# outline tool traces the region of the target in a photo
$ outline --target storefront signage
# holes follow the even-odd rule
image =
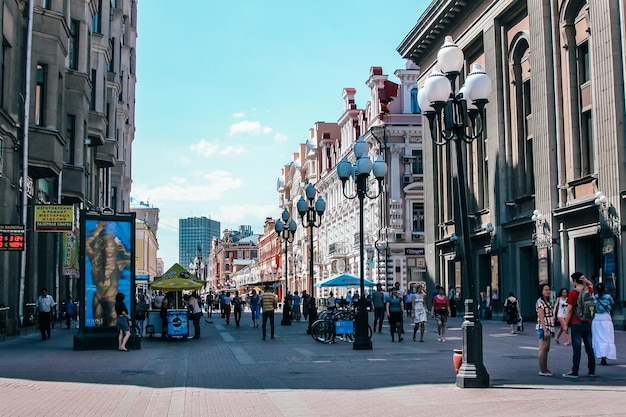
[[[25,233],[25,229],[23,225],[0,225],[0,251],[23,251],[25,241],[24,237]]]
[[[416,255],[423,256],[425,253],[425,249],[423,248],[405,248],[405,255],[411,255],[415,256]]]
[[[74,207],[71,205],[35,205],[35,231],[42,232],[67,232],[73,230],[74,218]]]

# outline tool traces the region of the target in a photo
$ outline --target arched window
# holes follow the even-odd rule
[[[515,193],[512,198],[520,198],[534,194],[533,143],[531,93],[531,64],[529,44],[523,34],[519,34],[512,42],[509,64],[513,80],[510,87],[512,122],[512,136],[509,142],[511,159],[510,188]]]
[[[417,95],[418,91],[417,88],[412,88],[414,89],[411,89],[410,99],[411,109],[411,113],[415,114],[420,113],[421,113],[421,110],[418,103]]]
[[[570,125],[564,130],[568,133],[566,138],[568,151],[567,165],[568,181],[584,178],[595,172],[595,142],[593,132],[592,88],[592,80],[590,60],[590,45],[592,40],[589,28],[586,1],[572,1],[567,6],[562,17],[562,22],[565,48],[563,52],[568,65],[563,65],[564,105],[566,112],[566,123]]]

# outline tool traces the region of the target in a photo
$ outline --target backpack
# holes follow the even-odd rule
[[[576,314],[580,320],[588,322],[592,321],[594,317],[595,309],[595,300],[593,296],[586,287],[582,292],[577,288],[573,289],[578,292],[578,297],[577,301]]]

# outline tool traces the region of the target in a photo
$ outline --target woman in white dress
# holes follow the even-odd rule
[[[555,338],[555,342],[557,345],[560,344],[560,337],[562,333],[565,337],[566,342],[565,345],[571,345],[570,337],[568,333],[563,330],[566,326],[566,316],[568,305],[567,300],[568,292],[568,288],[563,288],[559,291],[559,295],[555,303],[555,310],[553,315],[556,316],[560,325],[560,328]]]
[[[417,289],[417,293],[414,293],[412,298],[413,308],[413,320],[414,324],[413,339],[414,343],[416,340],[416,334],[419,328],[420,332],[420,342],[423,342],[423,340],[425,329],[425,324],[427,320],[427,308],[426,303],[425,290],[424,285],[419,285]]]
[[[607,359],[616,360],[616,349],[614,335],[614,327],[611,316],[611,310],[614,302],[611,296],[606,292],[604,283],[599,283],[595,286],[594,296],[596,303],[595,314],[592,323],[592,340],[593,348],[596,358],[601,358],[601,365],[607,365]]]

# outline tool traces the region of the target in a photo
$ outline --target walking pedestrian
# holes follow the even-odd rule
[[[454,285],[450,285],[449,288],[448,294],[449,306],[450,304],[451,317],[456,317],[457,313],[456,303],[455,296],[456,298],[456,293]]]
[[[147,302],[144,294],[140,294],[137,301],[135,317],[135,327],[138,337],[143,337],[144,327],[147,311],[148,313],[149,306]]]
[[[131,323],[129,315],[128,310],[124,302],[125,297],[125,293],[117,293],[115,300],[116,325],[118,332],[118,351],[128,351],[126,345],[130,337],[130,329]]]
[[[168,299],[164,297],[161,301],[160,315],[162,327],[161,332],[161,338],[166,340],[167,336],[167,325],[168,307],[169,301]]]
[[[227,325],[231,324],[230,323],[231,303],[232,301],[230,292],[226,292],[223,298],[222,297],[223,307],[223,315],[225,319]]]
[[[266,326],[268,319],[270,323],[270,333],[271,339],[274,339],[275,324],[274,317],[274,311],[277,306],[278,302],[278,298],[271,290],[269,286],[266,286],[263,292],[260,297],[260,301],[262,308],[262,313],[263,317],[262,324],[262,336],[263,340],[266,340]]]
[[[243,301],[239,295],[239,291],[235,291],[234,296],[231,302],[232,302],[235,322],[237,328],[241,327],[240,326],[240,322],[242,313],[242,309]]]
[[[614,302],[612,298],[606,291],[604,283],[598,283],[595,288],[595,292],[594,297],[596,304],[595,314],[592,322],[593,348],[596,358],[601,358],[600,365],[607,365],[607,359],[616,360],[616,348],[614,334],[614,325],[611,316],[611,312]]]
[[[506,316],[506,320],[509,325],[511,334],[516,334],[516,327],[520,316],[519,312],[519,308],[518,301],[516,297],[514,292],[509,292],[509,297],[505,300],[504,307]]]
[[[69,329],[71,328],[72,321],[75,320],[76,314],[76,306],[72,300],[71,296],[68,296],[66,301],[65,304],[65,310],[66,328]]]
[[[328,298],[327,299],[327,310],[332,311],[336,309],[336,304],[337,302],[332,291],[331,291]]]
[[[51,339],[51,320],[55,312],[56,304],[52,296],[48,294],[47,289],[42,287],[41,294],[37,299],[36,306],[38,312],[39,326],[41,334],[41,338],[43,341]]]
[[[256,290],[253,289],[249,298],[250,307],[251,311],[253,327],[258,328],[258,321],[260,317],[260,306],[259,302],[260,298],[256,291]]]
[[[555,302],[555,309],[554,313],[559,323],[560,327],[558,332],[555,338],[555,342],[557,345],[560,344],[560,336],[563,334],[565,338],[567,346],[571,345],[569,334],[564,331],[566,324],[565,320],[568,306],[567,301],[568,292],[567,288],[561,288],[558,296]]]
[[[413,306],[413,296],[415,293],[413,288],[405,294],[404,299],[404,306],[406,317],[410,317],[412,316]]]
[[[387,301],[386,306],[386,310],[390,327],[391,338],[393,343],[395,341],[394,337],[396,332],[398,333],[398,341],[402,343],[403,339],[402,334],[404,333],[403,324],[403,297],[398,295],[398,290],[394,287],[391,291],[391,295]]]
[[[375,290],[372,294],[372,308],[374,312],[374,320],[373,331],[375,332],[378,325],[378,333],[382,333],[382,328],[385,312],[385,295],[382,289],[382,284],[378,283]]]
[[[445,288],[440,286],[439,288],[439,292],[434,298],[433,296],[432,310],[431,314],[434,319],[435,317],[437,321],[438,335],[438,341],[445,342],[446,323],[450,313],[449,300],[445,293]]]
[[[214,302],[214,296],[212,291],[207,294],[206,299],[207,309],[208,317],[212,317],[212,314]]]
[[[189,311],[191,314],[191,318],[193,323],[194,329],[194,334],[193,339],[199,339],[201,334],[200,321],[202,314],[202,310],[200,304],[198,293],[194,291],[189,298],[188,303]]]
[[[293,319],[297,322],[300,322],[301,318],[301,314],[300,310],[301,306],[301,297],[299,296],[297,291],[295,291],[292,298],[293,298],[293,305],[292,309],[293,311],[292,315]]]
[[[591,322],[579,316],[577,312],[580,293],[587,291],[593,295],[593,283],[582,273],[577,271],[572,274],[571,278],[575,288],[569,292],[567,301],[568,305],[566,316],[566,323],[565,332],[571,331],[570,335],[571,337],[573,352],[573,362],[571,371],[562,375],[567,378],[578,378],[581,355],[582,343],[584,343],[588,362],[588,376],[595,376],[595,357],[593,349]]]
[[[412,313],[414,325],[413,334],[413,341],[416,342],[416,336],[418,329],[420,332],[420,342],[424,342],[423,341],[425,330],[425,324],[427,320],[427,315],[426,294],[424,285],[418,285],[416,293],[412,294],[412,301],[413,309]]]
[[[302,299],[302,314],[305,321],[309,320],[308,319],[309,311],[310,297],[308,293],[304,290],[301,297]]]
[[[542,284],[540,287],[540,296],[536,302],[536,311],[537,315],[536,330],[539,341],[538,359],[539,367],[539,376],[553,376],[553,374],[548,368],[548,353],[550,349],[550,339],[554,336],[553,325],[553,317],[554,309],[550,302],[551,289],[549,284]]]

